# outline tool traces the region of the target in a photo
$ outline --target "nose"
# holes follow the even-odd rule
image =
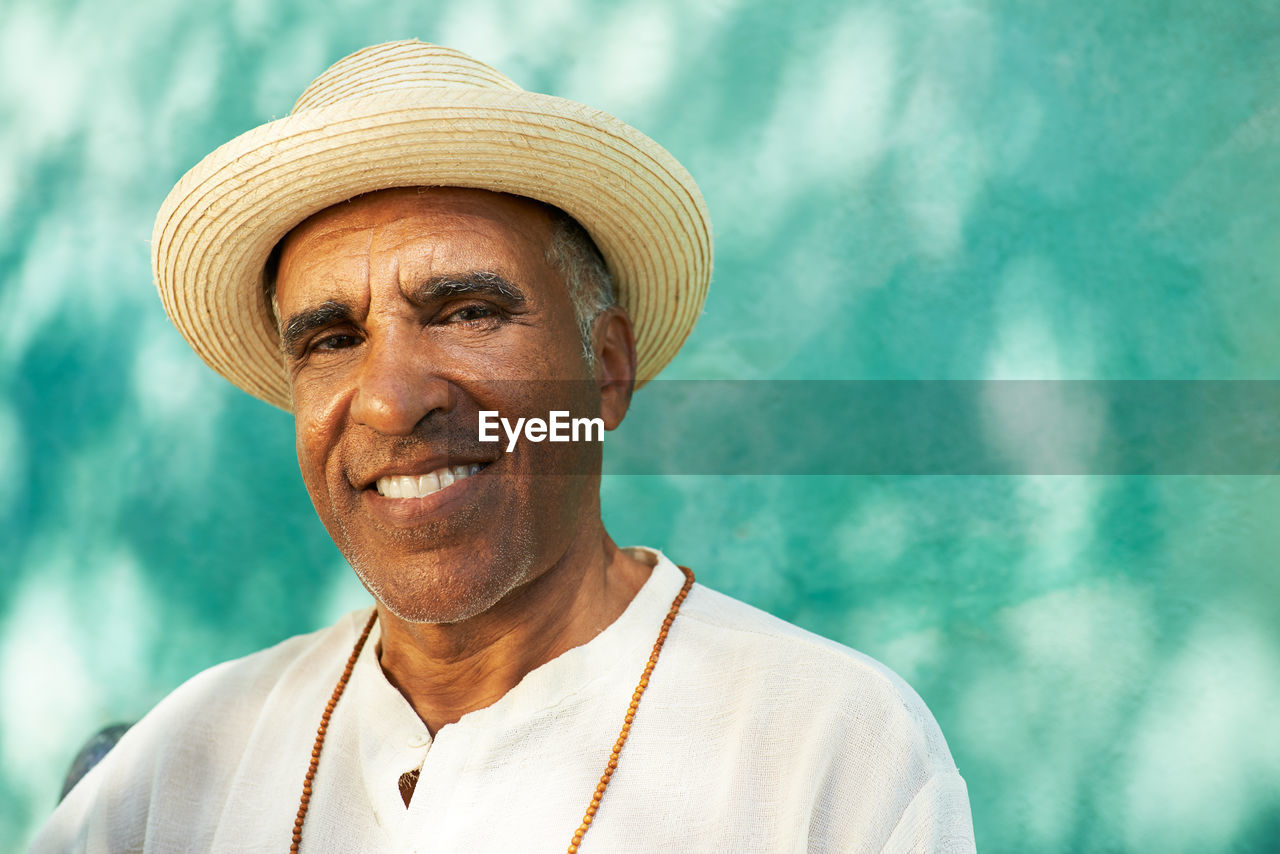
[[[373,344],[357,378],[357,387],[351,403],[351,417],[357,423],[387,435],[411,435],[423,420],[435,413],[448,411],[454,406],[450,385],[431,368],[429,356],[402,342],[384,340]]]

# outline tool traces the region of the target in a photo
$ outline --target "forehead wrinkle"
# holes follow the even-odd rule
[[[278,276],[278,282],[287,279],[300,279],[304,282],[329,283],[338,278],[349,280],[352,273],[359,270],[366,282],[371,274],[367,249],[363,250],[356,247],[321,243],[313,245],[304,237],[301,242],[286,246],[281,266],[282,275]],[[341,274],[334,270],[335,263],[340,263],[344,266]],[[347,232],[354,232],[360,229],[343,229]]]
[[[442,297],[444,279],[459,292],[486,293],[513,303],[525,303],[524,287],[494,287],[493,278],[504,284],[519,280],[509,268],[511,259],[527,259],[536,265],[546,263],[544,241],[551,219],[539,208],[532,219],[525,210],[478,211],[465,204],[461,210],[439,209],[438,205],[395,205],[390,211],[364,210],[359,201],[329,209],[293,234],[293,280],[301,285],[295,292],[311,303],[336,296],[362,315],[395,293],[413,303],[421,303],[422,296]]]
[[[285,236],[284,254],[297,256],[300,252],[303,258],[314,257],[319,249],[321,256],[336,243],[342,245],[349,237],[362,231],[368,231],[372,228],[366,223],[342,224],[341,220],[336,223],[313,219],[305,221]]]
[[[527,276],[540,274],[537,264],[546,264],[542,249],[525,233],[495,235],[486,229],[468,224],[467,217],[451,218],[467,227],[459,229],[424,229],[388,246],[392,251],[401,246],[412,246],[415,251],[396,254],[395,280],[401,293],[409,302],[424,305],[434,300],[455,295],[486,295],[504,300],[512,304],[527,303],[528,290],[523,281]],[[524,262],[531,262],[535,267],[526,270]],[[431,239],[438,233],[444,236],[444,240]]]

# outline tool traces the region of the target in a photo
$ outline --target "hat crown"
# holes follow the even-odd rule
[[[363,49],[338,61],[310,83],[293,107],[292,114],[329,106],[342,101],[374,95],[427,88],[456,87],[522,91],[520,87],[495,69],[457,50],[415,40],[384,43]]]
[[[337,62],[310,84],[291,114],[249,130],[207,155],[174,186],[157,215],[151,248],[155,281],[169,316],[199,355],[225,377],[260,399],[289,410],[292,384],[281,359],[279,329],[264,292],[264,267],[274,246],[307,216],[363,194],[393,187],[464,187],[536,199],[564,210],[588,230],[613,273],[617,299],[633,319],[638,388],[663,368],[680,348],[701,311],[710,277],[712,254],[710,223],[702,196],[688,172],[657,143],[610,115],[562,98],[525,91],[499,72],[458,51],[412,40],[369,47]]]

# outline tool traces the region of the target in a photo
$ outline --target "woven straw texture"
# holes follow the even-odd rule
[[[274,322],[263,291],[263,267],[274,245],[295,225],[322,209],[372,190],[406,186],[453,186],[484,189],[530,197],[563,209],[588,228],[614,275],[618,298],[635,323],[639,384],[653,377],[670,361],[689,334],[705,300],[712,265],[711,228],[702,195],[688,172],[656,142],[608,114],[562,98],[524,91],[495,70],[459,52],[411,40],[366,48],[336,63],[308,86],[289,116],[252,129],[209,154],[175,185],[157,216],[151,248],[155,282],[169,317],[202,359],[231,382],[264,401],[288,410],[291,398]]]

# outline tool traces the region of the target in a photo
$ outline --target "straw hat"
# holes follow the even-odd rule
[[[369,47],[342,59],[309,84],[289,115],[244,133],[208,155],[176,184],[157,215],[151,251],[155,280],[168,315],[197,353],[226,379],[263,400],[288,411],[291,397],[275,328],[263,291],[263,267],[273,247],[294,226],[320,210],[372,190],[405,186],[449,186],[486,189],[529,197],[561,208],[587,228],[614,275],[618,298],[634,320],[640,384],[659,373],[691,331],[705,299],[712,263],[710,224],[701,194],[688,172],[660,145],[614,117],[572,101],[523,90],[495,70],[457,51],[412,40]]]

